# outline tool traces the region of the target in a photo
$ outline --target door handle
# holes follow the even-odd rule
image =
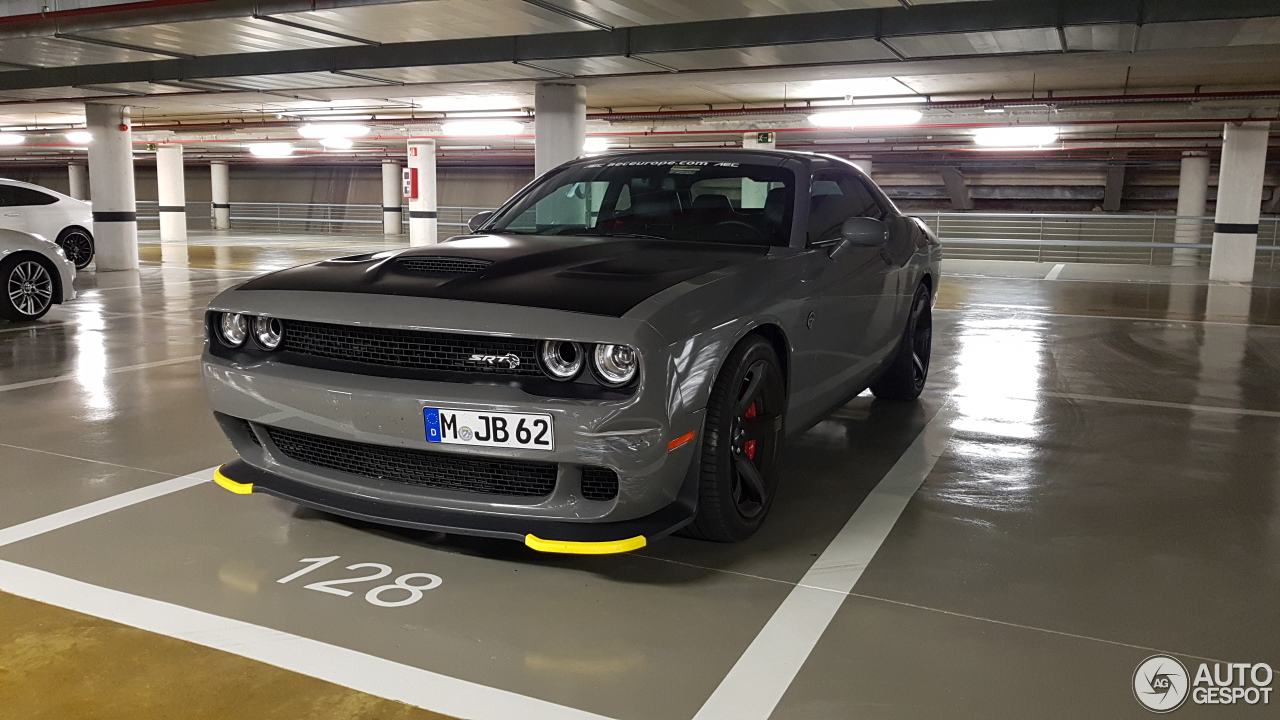
[[[3,214],[7,217],[20,217],[20,213],[16,212],[12,212]]]
[[[886,249],[882,247],[879,251],[879,255],[884,262],[889,265],[892,265],[896,264],[894,259],[892,255]]]

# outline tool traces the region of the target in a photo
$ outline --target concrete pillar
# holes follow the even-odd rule
[[[211,176],[211,199],[213,211],[215,229],[230,229],[229,167],[226,162],[211,162],[210,168]]]
[[[138,253],[135,188],[129,106],[109,104],[85,103],[87,127],[93,135],[93,141],[88,147],[91,194],[94,200],[93,212],[97,270],[102,271],[135,270],[138,266]]]
[[[89,199],[88,192],[88,178],[87,165],[72,163],[68,165],[69,190],[68,195],[76,199],[83,200]]]
[[[975,209],[971,193],[967,185],[966,180],[959,168],[949,167],[942,167],[939,171],[950,198],[953,209],[959,211],[965,211]]]
[[[186,242],[187,232],[185,205],[185,183],[183,163],[183,150],[181,145],[169,144],[161,144],[157,149],[156,159],[157,165],[157,183],[161,242]]]
[[[1200,242],[1204,215],[1206,210],[1208,182],[1210,167],[1210,160],[1206,152],[1196,151],[1187,151],[1182,155],[1177,207],[1174,239],[1176,243],[1195,244]],[[1172,266],[1196,266],[1199,261],[1199,250],[1195,248],[1178,248],[1173,250]]]
[[[382,167],[382,204],[384,228],[384,235],[400,235],[402,231],[402,202],[403,198],[401,166],[394,162],[383,162]]]
[[[408,142],[408,167],[410,171],[410,191],[409,202],[410,224],[410,246],[434,245],[437,241],[436,145],[434,139],[410,138]]]
[[[1116,212],[1120,210],[1125,181],[1126,167],[1123,163],[1116,163],[1108,166],[1106,170],[1102,209],[1106,212]]]
[[[851,162],[860,169],[861,169],[868,178],[872,177],[873,167],[873,160],[870,158],[851,158]]]
[[[537,86],[535,93],[535,175],[539,176],[563,163],[581,156],[586,136],[585,130],[586,114],[585,88],[579,85],[556,83],[542,83]]]
[[[1210,280],[1229,282],[1251,282],[1253,277],[1269,129],[1269,121],[1226,124],[1224,131],[1224,139],[1216,202],[1215,228],[1210,266]]]

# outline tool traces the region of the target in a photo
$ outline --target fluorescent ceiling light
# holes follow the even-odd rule
[[[587,137],[584,142],[583,150],[587,153],[599,153],[607,151],[610,146],[608,137]]]
[[[885,96],[900,95],[912,91],[909,87],[892,77],[859,78],[820,80],[810,83],[810,94],[821,97],[844,96]]]
[[[354,145],[351,139],[343,137],[329,137],[320,139],[321,145],[328,149],[334,150],[349,149]]]
[[[520,134],[524,131],[524,125],[520,122],[501,120],[459,120],[443,123],[442,132],[447,136],[483,137],[502,136],[510,136]]]
[[[997,114],[1001,114],[1006,112],[1005,108],[1001,107],[989,107],[982,110],[986,113]]]
[[[974,136],[975,142],[980,146],[1006,148],[1022,148],[1039,147],[1055,142],[1059,136],[1057,127],[1041,126],[1003,126],[997,127],[982,128],[975,131]]]
[[[65,136],[68,141],[75,144],[87,144],[91,142],[92,138],[92,134],[86,130],[76,130],[65,133]]]
[[[347,138],[362,137],[370,133],[370,128],[364,125],[352,124],[306,124],[298,128],[298,132],[301,137],[310,139],[333,138]]]
[[[927,102],[927,98],[917,95],[911,95],[909,96],[875,97],[873,98],[853,98],[850,103],[855,106],[870,105],[894,105],[917,104],[923,104]]]
[[[809,116],[809,122],[820,127],[847,127],[855,129],[862,128],[899,126],[917,124],[922,117],[921,111],[910,109],[873,109],[817,113]]]
[[[25,136],[17,133],[4,132],[0,132],[0,146],[14,146],[22,144],[25,140]]]
[[[413,102],[420,109],[439,112],[454,112],[517,109],[522,106],[521,100],[515,96],[503,95],[450,96],[419,98]]]
[[[290,156],[294,150],[293,144],[281,142],[265,142],[248,145],[248,149],[253,156],[263,158],[277,158]]]

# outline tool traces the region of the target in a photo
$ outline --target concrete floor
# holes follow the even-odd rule
[[[0,326],[0,591],[0,678],[0,717],[441,717],[396,701],[454,716],[648,719],[839,718],[1144,717],[1131,688],[1137,664],[1157,652],[1173,654],[1191,669],[1212,661],[1280,664],[1280,324],[1280,284],[1264,276],[1253,289],[1208,287],[1199,272],[1098,266],[1052,265],[950,262],[935,317],[934,373],[921,403],[895,406],[861,396],[792,444],[774,513],[758,536],[735,546],[668,538],[629,556],[542,556],[514,543],[397,530],[336,519],[261,495],[235,496],[207,482],[208,469],[234,457],[204,405],[198,365],[203,307],[216,292],[265,269],[401,243],[376,237],[293,237],[203,233],[177,248],[144,239],[139,273],[82,273],[79,299],[35,324]],[[905,482],[914,493],[850,591],[821,612],[823,560],[891,484]],[[342,565],[379,562],[400,573],[432,573],[443,582],[406,608],[378,607],[364,598],[316,592],[304,584],[357,575]],[[1197,707],[1188,701],[1179,717],[1275,717],[1273,707]],[[341,558],[302,580],[277,583],[315,558]]]

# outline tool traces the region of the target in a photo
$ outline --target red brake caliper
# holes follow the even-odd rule
[[[757,441],[751,440],[744,443],[744,451],[748,458],[754,460],[756,452]],[[748,409],[744,415],[744,418],[753,418],[757,415],[755,402]]]

